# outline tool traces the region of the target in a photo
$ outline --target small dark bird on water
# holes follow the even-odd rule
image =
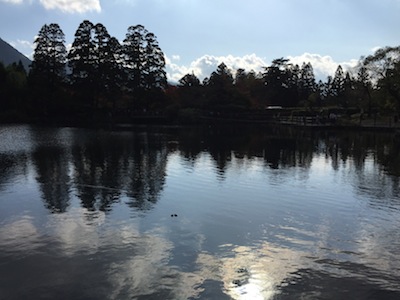
[[[175,214],[171,214],[171,217],[177,217],[179,215]]]

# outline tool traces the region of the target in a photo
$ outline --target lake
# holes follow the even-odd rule
[[[176,127],[140,126],[121,131],[69,128],[51,128],[22,125],[0,125],[0,299],[295,299],[400,299],[400,139],[389,133],[338,131],[330,130],[322,131],[235,124],[231,126]]]

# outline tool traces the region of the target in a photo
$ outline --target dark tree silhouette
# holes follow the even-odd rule
[[[179,81],[179,86],[182,87],[196,87],[200,86],[200,80],[195,76],[197,75],[191,74],[186,74],[186,75],[182,77]]]
[[[114,111],[116,107],[116,97],[121,96],[121,90],[124,84],[124,79],[122,71],[122,58],[121,47],[117,39],[110,36],[106,28],[103,24],[99,23],[95,25],[89,21],[85,20],[80,25],[75,35],[75,39],[68,55],[69,63],[71,70],[71,82],[76,92],[84,102],[84,106],[90,107],[94,111],[100,108],[112,108]]]
[[[112,123],[119,118],[121,122],[128,122],[138,115],[147,115],[141,120],[176,120],[185,114],[198,120],[206,115],[226,113],[230,117],[261,118],[273,116],[264,109],[270,105],[283,106],[285,116],[303,114],[306,108],[308,115],[315,115],[314,106],[336,106],[325,111],[336,110],[351,116],[358,109],[360,113],[368,111],[368,116],[379,111],[398,120],[396,115],[400,110],[400,46],[381,48],[372,55],[360,59],[357,74],[346,71],[339,65],[333,76],[328,76],[326,81],[317,83],[311,63],[303,63],[301,67],[293,64],[285,57],[273,60],[270,66],[265,67],[263,73],[248,72],[244,69],[230,70],[223,62],[202,82],[193,74],[186,74],[176,85],[167,82],[165,57],[154,33],[149,32],[143,25],[129,26],[122,46],[116,38],[111,36],[103,24],[95,24],[85,19],[78,27],[71,49],[67,56],[64,35],[58,24],[43,25],[35,41],[36,47],[27,86],[22,65],[0,66],[0,94],[3,111],[19,111],[32,112],[42,119],[56,120],[67,111],[74,121],[90,116],[87,120]],[[27,94],[30,101],[23,102]]]
[[[372,115],[372,107],[373,103],[371,95],[372,89],[372,85],[368,71],[366,67],[365,66],[361,66],[358,71],[356,79],[356,89],[357,93],[356,97],[359,102],[358,105],[362,109],[367,112],[369,117]]]
[[[121,88],[123,79],[118,61],[120,59],[121,51],[120,45],[117,39],[110,36],[104,25],[99,23],[94,26],[94,34],[93,39],[94,47],[93,56],[96,61],[94,65],[95,73],[95,83],[97,96],[95,106],[107,107],[109,100],[112,104],[112,107],[115,108],[115,97],[118,95],[117,90]],[[98,102],[103,98],[103,104]]]
[[[37,114],[47,116],[51,114],[56,114],[62,107],[65,104],[62,95],[62,84],[65,78],[66,67],[66,57],[67,53],[65,45],[65,35],[58,24],[53,23],[48,25],[46,24],[41,28],[35,42],[36,46],[33,57],[34,58],[29,75],[29,80],[33,93],[34,98],[32,103],[34,110],[39,110]]]
[[[300,101],[302,101],[307,102],[312,94],[316,92],[317,89],[316,84],[314,72],[311,63],[303,63],[303,64],[300,70],[299,82],[298,83],[299,95]]]
[[[58,24],[53,23],[49,25],[44,25],[41,29],[35,41],[36,46],[33,57],[33,62],[31,66],[31,76],[36,77],[41,80],[49,82],[53,84],[63,81],[65,75],[66,53],[67,55],[65,44],[65,36]]]
[[[242,95],[238,93],[234,86],[234,79],[232,73],[224,63],[221,63],[206,82],[206,104],[208,109],[220,112],[224,112],[240,110],[248,107],[249,105],[248,100]]]
[[[157,89],[164,88],[167,82],[166,78],[164,53],[162,51],[154,34],[149,32],[145,35],[146,47],[146,57],[144,66],[145,78],[145,85],[146,89]]]
[[[341,65],[339,65],[336,70],[333,78],[332,85],[332,95],[336,97],[342,97],[345,90],[345,73],[342,68]]]
[[[178,86],[179,88],[180,107],[184,108],[188,108],[203,109],[204,107],[203,87],[202,86],[199,79],[193,74],[187,74],[179,80]]]
[[[293,106],[297,105],[298,101],[297,92],[297,87],[298,75],[297,68],[294,68],[292,64],[290,64],[288,59],[283,58],[279,58],[272,61],[272,63],[270,67],[265,68],[265,72],[263,76],[266,88],[267,100],[269,105]]]
[[[5,121],[18,121],[20,120],[11,118],[18,118],[19,116],[15,114],[17,111],[25,113],[24,110],[26,108],[25,99],[26,101],[27,81],[27,75],[25,70],[21,62],[17,63],[19,64],[14,63],[6,67],[0,62],[0,107],[1,105],[0,114],[3,113],[6,115],[11,113],[9,117],[6,116]]]
[[[250,72],[247,72],[243,69],[238,69],[236,73],[234,83],[235,87],[240,94],[249,101],[251,107],[257,109],[264,109],[266,105],[265,101],[265,86],[261,75],[257,75],[252,69]]]
[[[6,99],[6,94],[7,82],[6,84],[7,73],[6,69],[3,63],[0,60],[0,99],[2,99],[2,100],[1,103],[4,108],[4,101],[3,99]]]
[[[398,112],[400,111],[400,86],[399,82],[400,76],[400,46],[395,47],[386,47],[379,49],[372,55],[366,57],[361,61],[363,68],[364,66],[375,84],[375,88],[379,91],[378,96],[386,109],[389,108]]]
[[[80,97],[82,101],[85,101],[84,105],[93,109],[96,105],[95,98],[93,94],[95,90],[96,71],[98,60],[95,54],[96,48],[94,40],[94,24],[85,19],[79,26],[75,34],[75,38],[71,48],[68,54],[68,63],[71,70],[71,82],[75,90]]]
[[[148,109],[150,105],[150,100],[156,101],[159,96],[160,90],[166,87],[166,82],[165,62],[164,55],[159,46],[155,35],[151,33],[142,25],[129,26],[123,45],[124,61],[124,66],[127,73],[128,87],[133,96],[131,106],[136,109]]]
[[[126,35],[126,37],[123,43],[124,55],[124,62],[126,69],[128,72],[128,79],[129,83],[128,86],[131,90],[136,92],[143,87],[144,75],[143,68],[144,70],[145,56],[145,35],[147,34],[147,30],[141,25],[137,25],[135,26],[130,26]]]

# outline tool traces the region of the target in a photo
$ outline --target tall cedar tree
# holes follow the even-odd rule
[[[94,66],[95,72],[94,76],[95,80],[94,84],[98,95],[96,99],[99,98],[103,100],[101,104],[104,107],[108,107],[111,102],[114,109],[116,104],[115,99],[118,95],[118,90],[120,90],[122,86],[122,79],[120,69],[118,62],[120,53],[120,45],[117,39],[110,36],[104,25],[99,23],[94,26],[94,32],[93,41],[94,45],[93,54],[93,58],[96,60]],[[97,107],[101,103],[96,103]]]
[[[129,26],[123,45],[123,51],[124,57],[123,61],[125,70],[127,75],[128,85],[128,90],[133,94],[131,106],[135,108],[139,108],[148,109],[150,104],[149,101],[157,101],[161,94],[161,90],[166,87],[167,82],[166,78],[164,54],[159,46],[155,35],[147,30],[143,25]]]
[[[65,104],[57,102],[63,102],[59,94],[62,82],[64,81],[66,69],[66,57],[67,53],[65,45],[65,35],[58,24],[53,23],[48,25],[46,24],[41,28],[35,42],[36,46],[34,52],[29,78],[30,85],[32,89],[33,102],[33,107],[38,110],[39,115],[47,115],[50,113],[55,113],[55,109],[60,109],[58,106]]]
[[[34,51],[33,60],[31,67],[31,76],[47,82],[53,84],[57,82],[61,82],[65,76],[66,53],[67,54],[65,43],[65,36],[58,24],[53,23],[49,25],[44,25],[40,30],[35,42],[36,46]]]
[[[93,37],[94,35],[94,24],[85,19],[79,26],[75,34],[75,38],[71,48],[68,54],[68,63],[71,70],[70,78],[75,91],[85,103],[82,105],[89,107],[94,108],[96,103],[94,94],[95,90],[96,74],[96,69],[97,59],[95,56],[95,45]]]

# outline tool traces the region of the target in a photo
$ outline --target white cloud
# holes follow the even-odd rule
[[[32,42],[25,40],[21,40],[19,39],[15,41],[11,41],[10,44],[12,46],[27,57],[32,60],[33,58],[33,53],[35,46]]]
[[[175,60],[179,61],[180,60],[180,56],[178,55],[172,55],[172,59]]]
[[[25,1],[23,0],[0,0],[2,2],[14,4],[21,4]]]
[[[93,11],[100,12],[101,10],[100,0],[39,0],[40,4],[47,10],[59,10],[66,13],[84,13],[89,11]],[[0,2],[3,2],[18,5],[28,3],[32,3],[32,0],[0,0]]]
[[[356,66],[358,62],[357,58],[346,62],[335,62],[331,56],[323,56],[316,54],[305,53],[298,56],[290,56],[286,57],[294,64],[299,64],[300,68],[304,61],[306,63],[310,62],[313,67],[314,73],[317,80],[325,81],[328,76],[333,76],[338,66],[341,65],[344,71],[352,71]]]
[[[18,39],[16,43],[21,46],[28,49],[34,49],[34,45],[33,43],[29,41],[23,40]]]
[[[40,0],[40,3],[48,10],[53,10],[53,9],[68,13],[82,13],[90,11],[94,11],[99,12],[101,11],[100,0]]]
[[[172,60],[175,60],[173,55],[172,59],[166,58],[167,70],[168,79],[172,82],[178,82],[184,75],[193,73],[195,75],[201,80],[211,75],[220,63],[224,62],[233,73],[240,68],[250,71],[261,72],[268,65],[263,58],[259,57],[255,54],[251,54],[240,57],[231,55],[225,56],[219,56],[205,55],[193,61],[188,65],[180,65]],[[287,57],[292,64],[298,64],[301,68],[301,64],[310,62],[313,67],[316,79],[319,80],[326,81],[328,76],[333,76],[338,66],[341,65],[344,70],[351,72],[357,66],[358,60],[354,59],[343,62],[337,62],[330,56],[324,56],[317,54],[306,53],[296,56],[289,56]]]
[[[233,72],[240,68],[244,69],[247,71],[255,70],[253,71],[257,72],[261,71],[266,65],[265,60],[261,58],[254,54],[250,54],[241,57],[237,56],[227,55],[229,56],[219,56],[205,55],[193,61],[188,65],[179,65],[173,62],[167,56],[166,59],[167,71],[168,79],[172,82],[178,82],[184,75],[193,73],[195,75],[201,80],[205,78],[210,76],[217,68],[217,66],[223,62]],[[174,58],[172,55],[172,59]]]
[[[382,48],[381,46],[376,46],[372,48],[371,48],[370,52],[374,53],[378,50]]]

